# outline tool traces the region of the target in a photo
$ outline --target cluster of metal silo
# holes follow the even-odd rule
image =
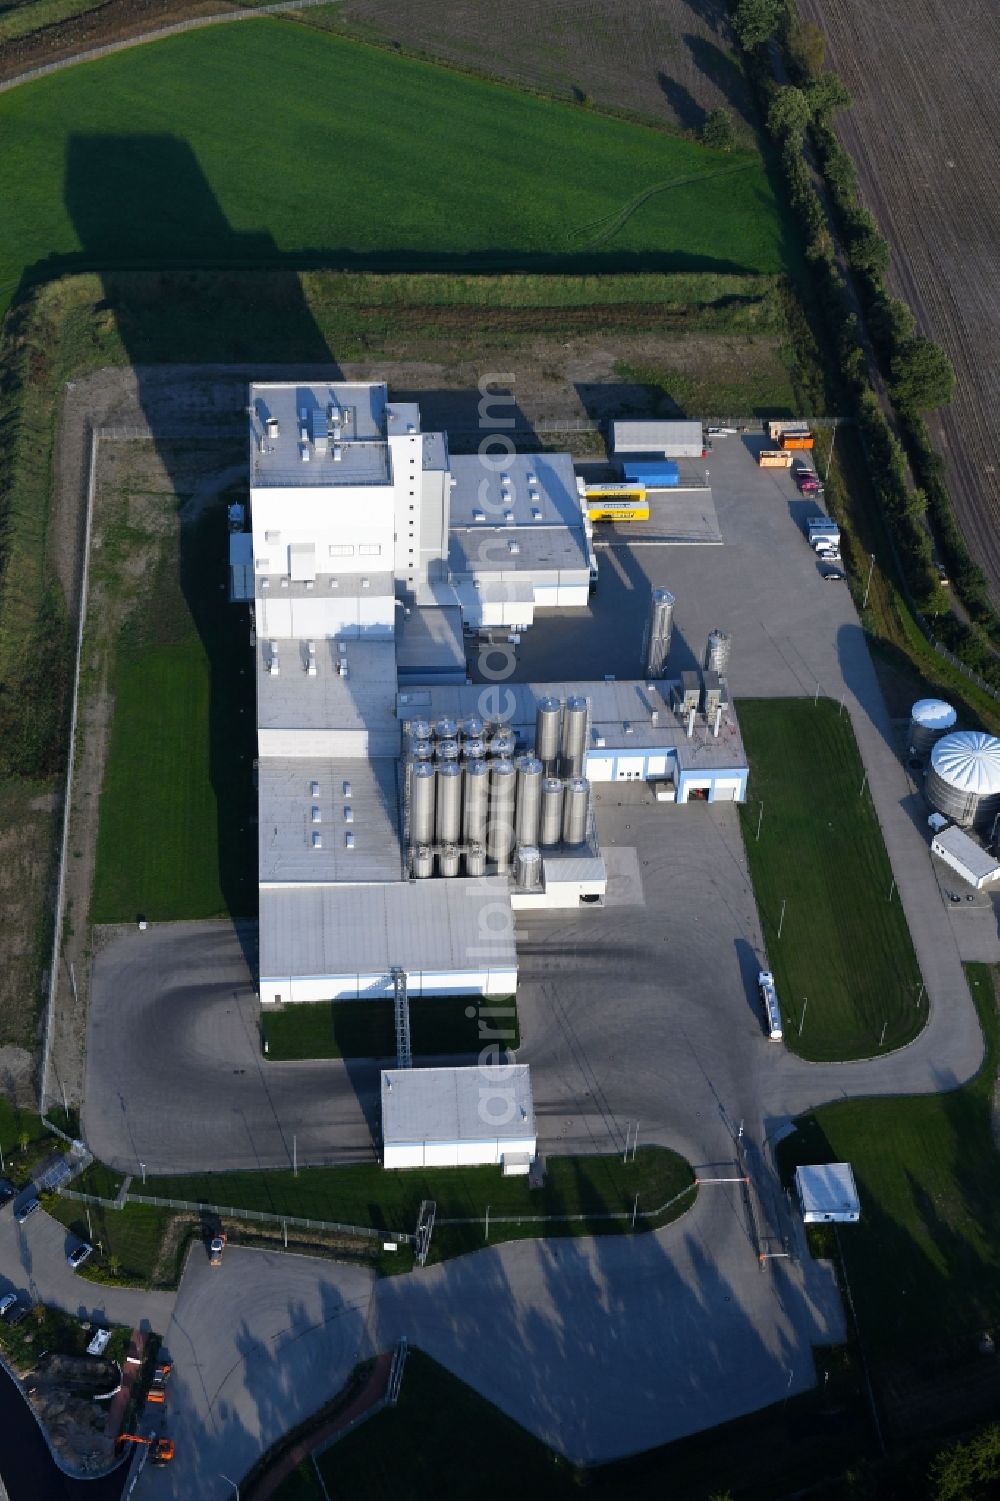
[[[643,656],[646,676],[652,678],[661,677],[665,671],[671,638],[675,599],[671,592],[665,588],[655,588],[652,592],[643,645]]]
[[[931,806],[960,826],[988,829],[1000,812],[1000,739],[978,731],[963,731],[944,736],[933,745],[924,791]]]
[[[732,635],[722,629],[713,629],[708,636],[704,659],[704,668],[706,672],[714,672],[722,679],[727,674],[732,648]]]
[[[586,754],[589,723],[589,700],[580,696],[569,696],[566,702],[563,714],[560,759],[560,775],[565,778],[580,777],[583,773]]]

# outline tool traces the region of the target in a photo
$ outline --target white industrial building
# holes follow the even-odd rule
[[[536,1131],[529,1068],[521,1063],[494,1067],[447,1067],[385,1070],[381,1077],[383,1165],[388,1169],[473,1165],[500,1165],[508,1175],[526,1173],[536,1153]]]
[[[860,1218],[860,1204],[852,1169],[849,1163],[829,1163],[821,1165],[799,1166],[795,1173],[795,1187],[804,1223],[857,1223]]]
[[[701,421],[687,420],[643,420],[619,420],[612,423],[612,453],[617,458],[630,458],[644,456],[670,458],[702,458],[705,442]]]
[[[260,995],[265,1004],[398,994],[401,975],[410,994],[510,994],[518,981],[512,910],[525,906],[572,906],[604,895],[607,878],[590,807],[590,783],[657,778],[680,804],[691,798],[744,800],[748,772],[739,731],[720,673],[686,674],[675,684],[658,677],[669,645],[672,596],[660,590],[650,681],[510,685],[503,715],[482,713],[483,690],[466,683],[465,632],[528,629],[539,611],[585,605],[595,567],[592,535],[569,456],[451,457],[444,433],[422,433],[416,404],[391,402],[385,384],[277,382],[251,386],[248,411],[251,452],[250,529],[230,536],[230,594],[253,610],[258,731]]]
[[[939,830],[932,838],[931,851],[976,890],[981,890],[1000,878],[1000,861],[960,827],[952,825]]]

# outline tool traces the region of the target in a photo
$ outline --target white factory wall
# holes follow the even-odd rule
[[[289,1003],[307,1003],[324,1001],[391,997],[394,992],[392,976],[387,973],[370,973],[321,976],[261,977],[259,989],[262,1004]],[[409,995],[511,995],[517,988],[517,968],[443,972],[407,971],[407,990]]]
[[[992,872],[981,872],[968,865],[960,856],[934,838],[931,844],[931,852],[958,873],[965,881],[976,889],[981,890],[996,880],[999,867],[995,866]]]
[[[323,758],[397,757],[400,753],[399,730],[371,733],[366,729],[337,729],[259,728],[258,733],[258,752],[260,757]]]
[[[256,602],[258,635],[263,639],[319,639],[339,637],[375,636],[389,638],[395,633],[395,602],[392,596],[342,597],[334,590],[317,585],[315,594],[306,598],[292,597],[278,586],[258,594]]]
[[[728,771],[724,773],[708,774],[701,772],[681,772],[677,780],[677,803],[687,802],[695,791],[706,791],[710,802],[722,801],[745,802],[748,771],[736,772]]]
[[[289,549],[294,543],[313,547],[315,573],[359,574],[393,568],[395,492],[391,484],[349,486],[255,487],[251,492],[255,567],[257,574],[286,574],[289,570]]]
[[[435,1166],[483,1165],[500,1165],[505,1157],[524,1154],[534,1159],[536,1152],[536,1136],[521,1138],[487,1139],[480,1141],[423,1141],[386,1143],[384,1147],[383,1164],[386,1169],[400,1169]]]

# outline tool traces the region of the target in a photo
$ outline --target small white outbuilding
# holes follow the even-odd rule
[[[860,1205],[853,1173],[849,1163],[830,1163],[821,1165],[799,1166],[795,1173],[795,1188],[805,1223],[857,1223],[860,1217]]]
[[[931,843],[931,851],[976,890],[980,890],[1000,877],[1000,862],[960,827],[952,825],[936,831]]]
[[[381,1077],[383,1165],[386,1169],[480,1165],[499,1165],[516,1173],[536,1156],[536,1132],[529,1067],[525,1063],[383,1070]]]

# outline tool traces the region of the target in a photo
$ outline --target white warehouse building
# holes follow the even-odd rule
[[[510,710],[484,724],[480,689],[466,683],[465,631],[530,628],[540,611],[585,605],[596,566],[592,534],[568,455],[512,455],[501,464],[450,455],[445,433],[422,433],[417,405],[391,402],[385,384],[267,382],[249,389],[250,529],[230,536],[230,596],[252,609],[258,729],[260,997],[267,1004],[393,995],[403,976],[410,995],[511,994],[518,984],[513,911],[522,906],[573,906],[602,898],[607,878],[591,806],[591,783],[658,778],[681,804],[691,798],[744,800],[748,772],[737,722],[718,676],[687,674],[688,682],[513,684]],[[545,763],[526,755],[553,700],[564,739],[561,754]],[[505,817],[510,841],[494,832]]]
[[[497,1067],[447,1067],[385,1070],[381,1076],[383,1166],[388,1169],[446,1166],[501,1165],[507,1175],[526,1173],[536,1153],[537,1140],[529,1067],[520,1063]]]

